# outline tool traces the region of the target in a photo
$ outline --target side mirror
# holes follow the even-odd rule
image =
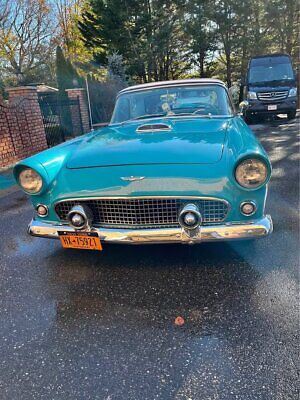
[[[250,103],[246,100],[242,101],[239,105],[239,109],[241,114],[247,107],[248,109],[249,104]]]

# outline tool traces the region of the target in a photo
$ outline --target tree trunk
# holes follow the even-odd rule
[[[230,88],[232,83],[231,79],[232,71],[231,54],[230,50],[225,53],[226,59],[226,79],[228,88]]]
[[[247,55],[247,32],[246,27],[245,25],[243,30],[242,47],[242,51],[241,70],[241,74],[240,76],[241,80],[243,79],[246,73],[247,67],[248,58]]]
[[[200,74],[200,78],[204,78],[205,76],[204,62],[205,58],[205,52],[201,51],[200,50],[199,60]]]

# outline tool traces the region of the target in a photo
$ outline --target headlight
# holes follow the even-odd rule
[[[43,183],[41,176],[31,168],[25,168],[20,172],[18,180],[20,185],[25,192],[32,194],[38,193],[41,190]]]
[[[257,97],[256,92],[249,91],[247,94],[247,98],[250,99],[257,99]]]
[[[295,87],[296,88],[291,88],[289,92],[289,96],[288,97],[296,96],[297,94],[297,88]]]
[[[268,173],[267,167],[264,162],[257,159],[248,159],[241,162],[237,167],[235,172],[235,176],[238,183],[242,186],[246,188],[256,188],[262,185],[266,181]]]

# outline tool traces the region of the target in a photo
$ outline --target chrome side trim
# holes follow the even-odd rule
[[[271,217],[267,215],[260,219],[245,223],[228,223],[223,225],[205,226],[201,226],[197,235],[191,237],[182,228],[146,229],[135,230],[127,229],[117,229],[91,228],[91,232],[97,232],[101,240],[106,242],[132,244],[179,243],[195,243],[213,241],[245,239],[252,239],[264,237],[273,232],[273,226]],[[57,225],[36,220],[32,220],[28,228],[28,233],[33,236],[59,239],[58,232],[76,232],[73,228],[68,225]]]

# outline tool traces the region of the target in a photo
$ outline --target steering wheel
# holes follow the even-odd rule
[[[208,113],[211,112],[213,114],[219,114],[219,110],[216,106],[209,104],[199,103],[197,109],[192,113],[195,115],[199,113],[204,109],[205,111],[208,110],[209,110]]]

